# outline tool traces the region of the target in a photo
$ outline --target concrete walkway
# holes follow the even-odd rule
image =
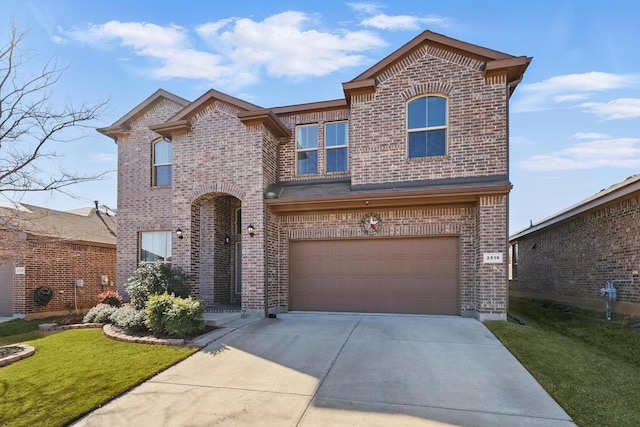
[[[78,422],[76,426],[211,426],[215,425],[246,426],[351,426],[430,425],[554,427],[574,426],[569,417],[482,323],[473,319],[454,317],[289,313],[278,315],[278,319],[264,319],[248,323],[243,319],[227,325],[226,333],[199,352],[90,414]]]

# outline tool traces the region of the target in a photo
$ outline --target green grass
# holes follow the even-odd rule
[[[38,322],[28,321],[21,319],[15,319],[10,321],[0,323],[0,346],[21,342],[38,338],[44,335],[38,330]]]
[[[595,313],[563,305],[513,297],[510,304],[510,314],[516,314],[528,321],[526,326],[511,322],[486,322],[487,326],[581,427],[630,426],[640,426],[640,330],[628,328],[623,318],[606,321],[602,313]]]
[[[157,346],[119,342],[103,337],[101,329],[82,329],[65,331],[27,342],[36,348],[36,353],[28,358],[0,369],[0,426],[63,426],[70,422],[195,352],[196,349],[167,346]]]

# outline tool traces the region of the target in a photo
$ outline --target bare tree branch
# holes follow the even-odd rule
[[[28,32],[20,32],[13,23],[9,32],[9,42],[0,48],[0,194],[45,191],[58,191],[67,194],[63,189],[74,184],[101,179],[112,171],[107,171],[90,175],[79,175],[68,171],[61,167],[53,173],[42,169],[43,163],[62,156],[55,149],[55,143],[73,141],[72,133],[85,128],[94,128],[89,124],[98,118],[107,105],[107,101],[94,104],[85,103],[75,108],[71,103],[62,107],[54,104],[52,97],[52,89],[67,68],[59,68],[54,57],[47,61],[39,73],[32,75],[22,75],[23,66],[22,57],[18,55],[18,48]]]

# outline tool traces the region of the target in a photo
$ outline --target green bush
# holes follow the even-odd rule
[[[146,326],[155,333],[182,337],[193,336],[197,332],[204,329],[204,306],[202,301],[191,297],[183,298],[165,293],[161,295],[154,295],[149,298],[146,309]]]
[[[111,316],[118,308],[114,306],[107,304],[99,304],[89,310],[86,314],[83,319],[83,323],[112,323]]]
[[[158,262],[154,263],[141,263],[139,267],[127,281],[125,287],[135,308],[140,310],[144,309],[149,298],[153,295],[159,295],[165,292],[181,297],[188,297],[190,294],[190,288],[187,282],[188,276],[179,268],[173,268],[169,265]]]
[[[144,310],[138,310],[128,304],[117,309],[110,317],[114,325],[127,331],[136,332],[149,330],[146,326],[146,314]]]

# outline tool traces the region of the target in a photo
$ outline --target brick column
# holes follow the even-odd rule
[[[488,320],[506,320],[508,301],[508,293],[507,244],[508,240],[507,221],[507,195],[489,195],[480,197],[478,208],[477,272],[475,302],[476,315],[481,321]],[[502,258],[501,262],[495,262],[495,257],[490,260],[485,260],[486,254],[499,254]]]

